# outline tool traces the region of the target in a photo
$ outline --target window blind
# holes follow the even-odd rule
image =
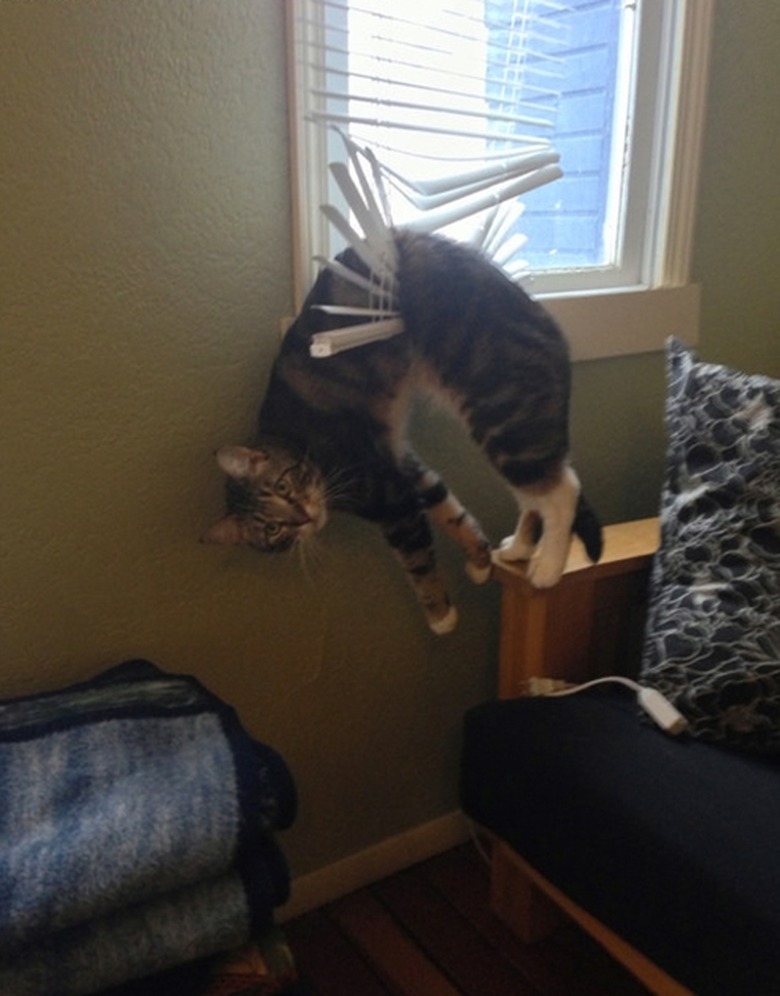
[[[298,33],[307,39],[310,123],[323,129],[340,129],[352,143],[370,148],[380,164],[392,222],[426,230],[457,226],[453,235],[490,240],[489,248],[500,254],[500,261],[510,272],[521,270],[522,235],[516,230],[522,195],[561,176],[558,153],[550,137],[560,96],[561,54],[567,42],[566,5],[558,0],[393,0],[304,0],[297,5]],[[496,223],[495,208],[505,203],[512,205],[505,223]],[[492,210],[491,224],[484,224],[484,213]]]

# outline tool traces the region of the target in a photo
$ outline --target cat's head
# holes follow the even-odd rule
[[[203,535],[202,541],[232,545],[245,544],[264,552],[282,552],[321,529],[327,518],[324,479],[315,466],[306,459],[274,445],[264,446],[261,450],[238,446],[225,446],[216,453],[217,463],[227,476],[226,485],[227,514]]]

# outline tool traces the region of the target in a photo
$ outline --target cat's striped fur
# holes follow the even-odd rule
[[[579,482],[568,461],[569,356],[564,336],[547,312],[482,256],[443,237],[396,232],[398,301],[406,333],[322,359],[310,357],[311,335],[345,323],[311,307],[316,303],[367,305],[363,292],[329,270],[322,271],[295,323],[284,338],[259,415],[259,433],[252,447],[224,447],[217,460],[228,476],[227,515],[205,535],[205,540],[249,544],[263,550],[283,550],[324,525],[328,509],[344,510],[376,522],[403,564],[434,632],[447,632],[457,618],[435,564],[430,523],[439,526],[464,548],[472,577],[480,581],[490,574],[490,545],[480,526],[433,470],[422,465],[405,437],[410,403],[417,392],[432,392],[447,400],[515,494],[520,511],[516,532],[502,544],[500,555],[507,560],[529,559],[529,577],[540,588],[558,582],[573,530],[581,535],[591,558],[598,559],[601,547],[601,527],[580,494]],[[366,272],[351,249],[340,257],[350,268]]]

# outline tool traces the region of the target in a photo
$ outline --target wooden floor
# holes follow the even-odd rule
[[[300,974],[313,996],[645,996],[647,991],[573,924],[561,928],[553,937],[530,947],[521,943],[490,913],[488,868],[474,846],[469,843],[288,923],[284,929]]]

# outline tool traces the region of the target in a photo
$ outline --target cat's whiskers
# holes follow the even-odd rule
[[[353,475],[347,468],[343,468],[328,476],[323,491],[323,499],[327,507],[333,507],[337,506],[345,510],[356,503],[350,494]]]
[[[320,538],[315,532],[296,542],[295,548],[302,573],[311,587],[316,587],[315,573],[321,573],[323,557],[323,548]]]

